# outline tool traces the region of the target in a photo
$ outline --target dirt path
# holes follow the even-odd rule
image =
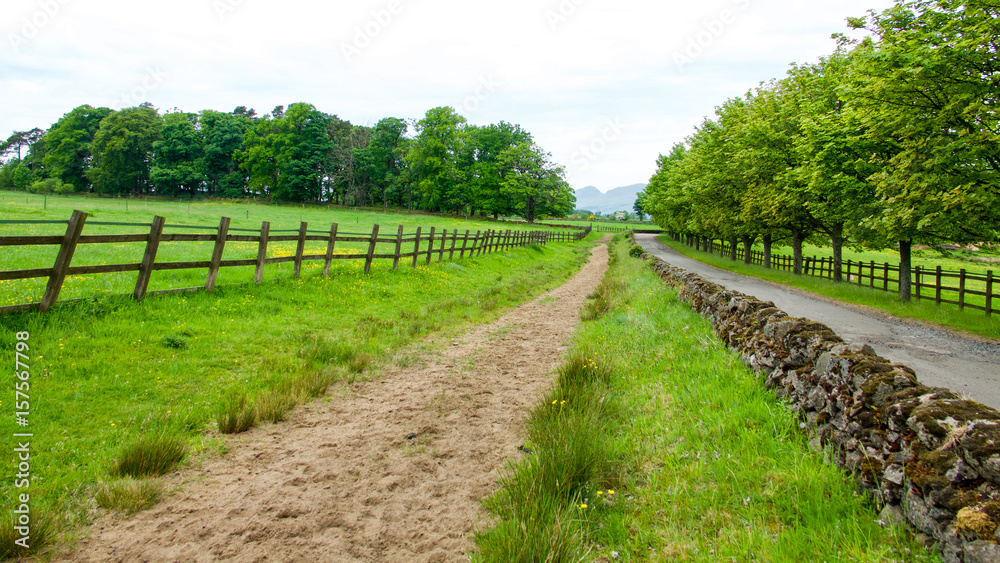
[[[684,256],[657,240],[655,235],[636,234],[636,239],[647,251],[675,266],[698,274],[708,280],[734,290],[772,302],[792,316],[808,318],[826,324],[847,342],[867,342],[882,356],[913,368],[921,382],[927,385],[947,387],[994,408],[1000,409],[1000,343],[963,337],[955,333],[911,322],[864,308],[816,298],[803,291],[718,269]]]
[[[91,535],[69,559],[75,561],[312,561],[463,561],[473,546],[469,535],[481,521],[479,500],[493,491],[505,461],[521,456],[522,420],[551,384],[587,295],[596,288],[607,268],[607,247],[595,247],[589,264],[567,283],[490,324],[477,327],[426,359],[424,366],[392,369],[375,381],[330,390],[326,399],[296,409],[287,422],[260,427],[232,439],[228,456],[184,473],[182,490],[128,520],[106,528],[95,525]]]

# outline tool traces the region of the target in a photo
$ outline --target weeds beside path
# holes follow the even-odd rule
[[[181,491],[129,520],[94,531],[71,557],[75,561],[200,560],[344,560],[427,561],[465,560],[472,546],[468,539],[480,512],[479,499],[492,492],[504,461],[519,454],[522,419],[552,383],[552,373],[560,363],[586,297],[596,288],[607,266],[607,248],[595,248],[589,264],[565,284],[488,325],[479,326],[455,340],[440,342],[431,353],[397,357],[397,365],[369,383],[334,385],[324,399],[296,409],[286,422],[260,427],[229,440],[229,455],[182,474]]]

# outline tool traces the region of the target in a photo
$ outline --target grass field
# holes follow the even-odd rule
[[[878,290],[849,283],[836,283],[828,279],[809,276],[797,276],[789,272],[769,269],[756,265],[747,265],[716,254],[708,254],[673,240],[668,236],[659,236],[659,240],[686,256],[716,267],[741,274],[784,284],[838,300],[874,308],[895,316],[909,318],[964,331],[987,338],[1000,339],[1000,316],[987,316],[981,311],[970,309],[960,310],[957,306],[945,304],[938,306],[932,301],[918,301],[902,302],[895,293]],[[936,264],[926,252],[920,259],[925,266]],[[986,264],[967,263],[968,269],[978,268],[985,273]],[[884,260],[888,255],[878,255]],[[876,256],[873,254],[865,254],[861,256]]]
[[[166,233],[212,234],[222,216],[231,217],[230,234],[259,235],[262,221],[271,221],[271,235],[289,235],[297,233],[301,221],[308,222],[310,233],[328,234],[334,220],[339,224],[339,235],[370,235],[374,224],[381,225],[380,237],[394,236],[399,225],[403,226],[405,234],[412,235],[420,226],[426,236],[430,228],[477,232],[489,229],[554,230],[549,228],[418,214],[400,211],[385,213],[347,208],[319,206],[264,205],[251,202],[121,199],[83,197],[43,196],[21,192],[0,191],[0,220],[67,221],[75,208],[90,214],[83,234],[147,234],[149,227],[96,225],[100,222],[148,224],[156,214],[167,218]],[[68,276],[60,296],[61,300],[99,296],[130,294],[135,289],[136,272],[107,274]],[[74,265],[140,263],[146,243],[132,243],[79,245],[73,260]],[[59,246],[41,246],[0,247],[0,270],[26,269],[52,267]],[[0,281],[0,306],[38,302],[46,289],[46,277],[22,280]],[[209,260],[213,249],[212,242],[174,242],[161,244],[157,262]],[[206,269],[158,271],[151,277],[150,291],[199,286],[205,283]],[[0,235],[63,235],[66,225],[48,224],[0,224]],[[254,267],[231,267],[220,270],[219,285],[253,281]],[[224,260],[256,259],[257,243],[227,243]],[[295,255],[295,241],[269,245],[268,258]],[[289,278],[293,265],[287,263],[267,266],[265,279]],[[367,247],[361,243],[338,243],[338,253],[358,253]],[[306,254],[324,254],[326,243],[310,241],[306,247]],[[303,264],[303,271],[309,275],[322,270],[322,261]],[[391,261],[375,261],[375,269],[391,268]],[[376,253],[393,251],[392,245],[381,244]]]
[[[629,245],[618,235],[612,247],[612,268],[582,316],[586,319],[559,377],[559,386],[536,407],[527,425],[531,457],[507,469],[500,490],[485,502],[495,521],[477,534],[477,561],[773,561],[935,561],[904,529],[884,529],[877,523],[878,511],[858,495],[851,479],[810,449],[796,419],[743,363],[714,338],[709,323],[692,311],[640,261],[627,256]]]
[[[152,296],[139,304],[126,297],[102,297],[59,306],[46,314],[24,313],[0,317],[0,363],[14,366],[16,335],[27,334],[30,379],[31,485],[32,515],[57,524],[67,542],[93,517],[98,505],[132,511],[153,501],[161,491],[156,474],[172,470],[178,458],[190,463],[225,450],[219,430],[236,429],[258,419],[279,420],[291,405],[322,394],[331,382],[363,377],[370,366],[410,361],[400,348],[431,335],[452,333],[468,323],[491,320],[506,309],[563,282],[586,260],[592,241],[525,247],[479,257],[392,271],[385,264],[366,275],[357,262],[334,270],[328,280],[307,269],[301,279],[255,285],[219,287],[214,293]],[[7,467],[0,478],[0,512],[10,510],[15,497],[13,435],[16,431],[12,390],[1,401],[0,432],[7,436]],[[450,224],[447,219],[400,216],[412,225]],[[356,226],[383,218],[340,211],[337,218],[355,218]],[[200,220],[217,221],[220,204],[206,204]],[[272,219],[282,211],[289,223],[297,220],[289,209],[261,208]],[[11,546],[9,533],[0,526],[0,549]],[[108,209],[97,209],[98,218],[123,219]],[[177,211],[171,206],[157,213]]]

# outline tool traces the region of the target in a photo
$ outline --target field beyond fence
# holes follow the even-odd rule
[[[1000,294],[994,293],[997,279],[992,270],[982,274],[961,269],[957,271],[945,270],[938,266],[932,269],[913,266],[911,274],[912,297],[918,300],[933,301],[937,304],[956,304],[960,310],[971,309],[985,312],[988,317],[1000,310],[994,308],[995,298],[1000,298]],[[899,292],[900,267],[886,262],[842,260],[841,270],[843,282],[887,292]],[[802,274],[833,280],[834,266],[832,257],[803,257]],[[790,272],[794,271],[794,256],[772,254],[769,268]],[[721,256],[733,256],[733,248],[729,242],[713,240],[711,244],[711,252],[717,252]],[[762,251],[751,250],[750,264],[765,266],[765,256]],[[745,261],[745,251],[738,243],[735,249],[736,260]]]
[[[509,230],[464,231],[418,227],[414,233],[404,234],[402,225],[391,236],[380,233],[380,226],[375,223],[370,233],[342,233],[337,222],[332,223],[328,231],[309,230],[307,222],[302,222],[297,230],[271,230],[269,221],[263,221],[260,230],[230,228],[230,218],[222,217],[217,227],[168,225],[164,217],[156,216],[152,223],[129,223],[87,222],[87,213],[76,210],[68,221],[0,221],[5,224],[67,224],[66,234],[51,236],[0,236],[0,247],[58,245],[58,252],[51,267],[8,270],[0,271],[0,282],[38,278],[48,278],[41,301],[0,306],[0,315],[21,311],[46,311],[57,302],[67,276],[138,272],[132,297],[140,301],[148,294],[204,290],[213,291],[221,268],[253,267],[253,283],[262,284],[266,266],[292,262],[292,278],[299,278],[304,263],[323,261],[323,276],[329,276],[333,261],[351,260],[364,263],[364,272],[369,272],[374,260],[392,260],[392,268],[397,270],[402,262],[414,267],[421,264],[481,255],[527,245],[581,240],[591,233],[591,228],[568,232]],[[103,245],[121,243],[146,243],[140,262],[109,264],[72,265],[79,244]],[[148,291],[153,271],[208,269],[204,285],[156,291]],[[188,261],[157,261],[161,242],[211,243],[211,253],[202,260]],[[83,235],[85,225],[140,227],[149,231],[136,234]],[[223,260],[228,243],[256,244],[255,258]],[[284,256],[268,256],[271,243],[296,243],[295,252]],[[326,244],[322,252],[306,253],[309,242]],[[215,231],[210,233],[192,234],[190,230]],[[186,232],[163,232],[167,229]]]

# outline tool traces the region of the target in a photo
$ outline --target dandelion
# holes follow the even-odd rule
[[[583,510],[588,508],[588,505],[584,503],[580,505],[580,509]]]

